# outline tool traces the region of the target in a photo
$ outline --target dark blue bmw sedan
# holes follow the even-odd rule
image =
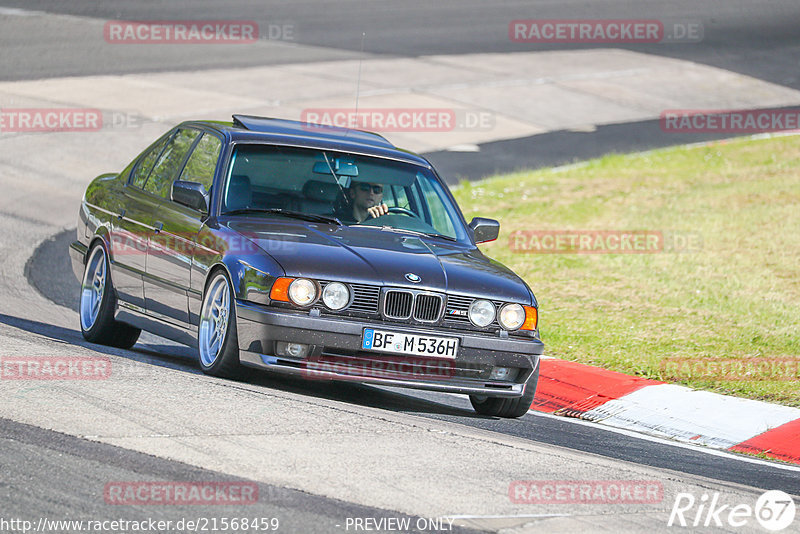
[[[397,148],[378,134],[277,119],[235,115],[232,122],[190,121],[178,125],[152,144],[120,173],[101,175],[89,184],[81,205],[77,239],[70,248],[74,269],[82,283],[80,317],[82,333],[88,341],[131,348],[143,329],[197,348],[200,367],[207,374],[240,379],[258,368],[319,380],[345,380],[467,394],[478,414],[516,418],[526,413],[535,394],[543,345],[538,337],[538,301],[524,281],[506,267],[484,256],[475,245],[498,238],[499,222],[477,217],[467,224],[448,189],[426,159]]]

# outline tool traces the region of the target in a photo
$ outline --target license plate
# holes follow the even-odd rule
[[[362,344],[362,349],[377,351],[422,356],[449,358],[455,359],[458,349],[458,338],[419,335],[366,328],[363,333]]]

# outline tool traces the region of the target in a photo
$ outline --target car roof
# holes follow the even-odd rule
[[[353,129],[329,126],[284,119],[234,114],[232,122],[216,121],[189,121],[183,124],[203,125],[217,130],[226,135],[233,142],[243,142],[276,144],[357,153],[405,161],[430,168],[430,163],[425,159],[409,151],[398,148],[381,135],[376,133]]]

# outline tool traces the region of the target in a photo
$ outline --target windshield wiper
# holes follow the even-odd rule
[[[437,233],[422,233],[425,235],[430,237],[434,237],[444,239],[450,241],[457,242],[457,239],[453,237]]]
[[[258,213],[275,214],[312,222],[319,222],[341,226],[342,224],[338,218],[330,216],[311,214],[278,208],[240,208],[232,210],[223,213],[223,215],[228,215],[252,213]]]
[[[407,229],[389,226],[381,226],[380,229],[384,231],[394,231],[416,235],[441,238],[450,241],[457,242],[456,238],[445,235],[438,233],[433,233],[423,232]]]

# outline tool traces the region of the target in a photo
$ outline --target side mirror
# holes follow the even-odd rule
[[[500,225],[497,220],[480,217],[475,217],[469,224],[470,229],[472,229],[474,239],[476,243],[482,243],[496,240],[498,238]]]
[[[208,213],[208,194],[203,185],[197,182],[184,181],[178,180],[172,184],[171,199],[175,202],[188,207],[199,211],[203,213]]]

